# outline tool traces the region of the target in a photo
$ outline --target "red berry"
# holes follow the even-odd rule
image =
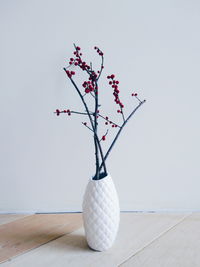
[[[113,74],[110,76],[113,80],[115,77],[115,75]]]
[[[107,79],[110,79],[112,77],[108,76],[107,75]]]
[[[69,111],[68,115],[70,116],[71,114]]]
[[[135,93],[135,96],[137,96],[137,93]]]
[[[121,110],[117,110],[118,113],[121,113]]]
[[[84,125],[87,125],[87,122],[84,122]]]
[[[102,140],[105,141],[106,140],[106,136],[102,136]]]
[[[112,127],[115,127],[113,123]]]
[[[119,84],[119,81],[116,81],[116,84]]]
[[[71,73],[68,71],[66,71],[66,75],[67,74],[70,79],[71,77]]]
[[[108,117],[106,115],[105,119],[108,120]]]
[[[75,72],[73,71],[71,71],[71,75],[75,75]]]
[[[67,113],[67,111],[65,110],[62,112]]]
[[[97,48],[95,45],[94,49],[96,50]]]
[[[106,125],[108,125],[108,122],[105,122]]]
[[[109,81],[110,86],[112,83],[112,81]]]
[[[82,49],[78,46],[75,48],[78,50]]]

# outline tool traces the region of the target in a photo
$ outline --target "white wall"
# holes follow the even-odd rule
[[[62,69],[73,50],[73,42],[81,46],[86,57],[99,62],[93,50],[93,45],[99,45],[105,53],[105,74],[115,73],[120,80],[123,99],[133,105],[129,100],[130,92],[137,91],[141,98],[146,98],[147,102],[139,111],[123,133],[108,162],[109,170],[115,182],[119,195],[122,210],[172,210],[176,211],[200,209],[200,180],[199,161],[200,141],[199,113],[200,81],[199,77],[200,57],[200,40],[199,36],[200,14],[200,2],[195,0],[141,1],[112,1],[104,0],[100,1],[36,0],[0,0],[0,30],[1,34],[0,49],[0,107],[1,121],[0,144],[1,149],[0,188],[0,212],[28,212],[77,211],[81,210],[81,200],[87,181],[94,172],[93,144],[90,133],[81,124],[79,118],[56,117],[52,112],[57,108],[67,107],[81,109],[79,100]],[[102,79],[102,92],[110,89]],[[105,106],[110,104],[105,100]]]

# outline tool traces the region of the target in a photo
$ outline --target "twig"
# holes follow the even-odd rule
[[[104,62],[104,58],[102,54],[101,59],[102,57],[101,68],[101,69],[99,74],[97,78],[97,82],[98,81],[102,73],[103,69],[104,65],[103,67]]]
[[[82,122],[82,124],[94,133],[92,129],[88,126],[86,126],[88,125]]]
[[[81,112],[71,111],[70,109],[70,113],[78,114],[83,115],[87,115],[89,114]]]
[[[99,113],[98,112],[98,116],[102,118],[107,121],[108,121],[106,118]],[[116,126],[120,128],[122,127],[112,121],[108,120],[115,125],[118,125]]]
[[[125,122],[125,119],[122,107],[120,105],[121,115],[122,113],[123,122]]]

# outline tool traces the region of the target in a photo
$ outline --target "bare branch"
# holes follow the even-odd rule
[[[88,127],[86,123],[82,122],[82,124],[94,133],[94,132],[89,126]]]
[[[100,171],[102,167],[104,162],[105,162],[109,155],[114,145],[118,138],[124,127],[127,123],[129,120],[139,108],[140,106],[146,102],[146,100],[144,100],[140,102],[137,107],[133,110],[125,121],[122,126],[119,130],[114,139],[107,152],[105,155],[104,159],[100,167]]]

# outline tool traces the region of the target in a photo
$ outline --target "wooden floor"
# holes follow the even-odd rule
[[[86,242],[82,225],[82,215],[79,213],[68,213],[66,214],[47,214],[25,215],[0,215],[0,266],[25,267],[72,267],[132,267],[200,267],[200,213],[187,213],[183,214],[169,213],[165,214],[161,213],[122,213],[121,217],[119,233],[114,246],[109,250],[105,252],[96,252],[89,249]]]

